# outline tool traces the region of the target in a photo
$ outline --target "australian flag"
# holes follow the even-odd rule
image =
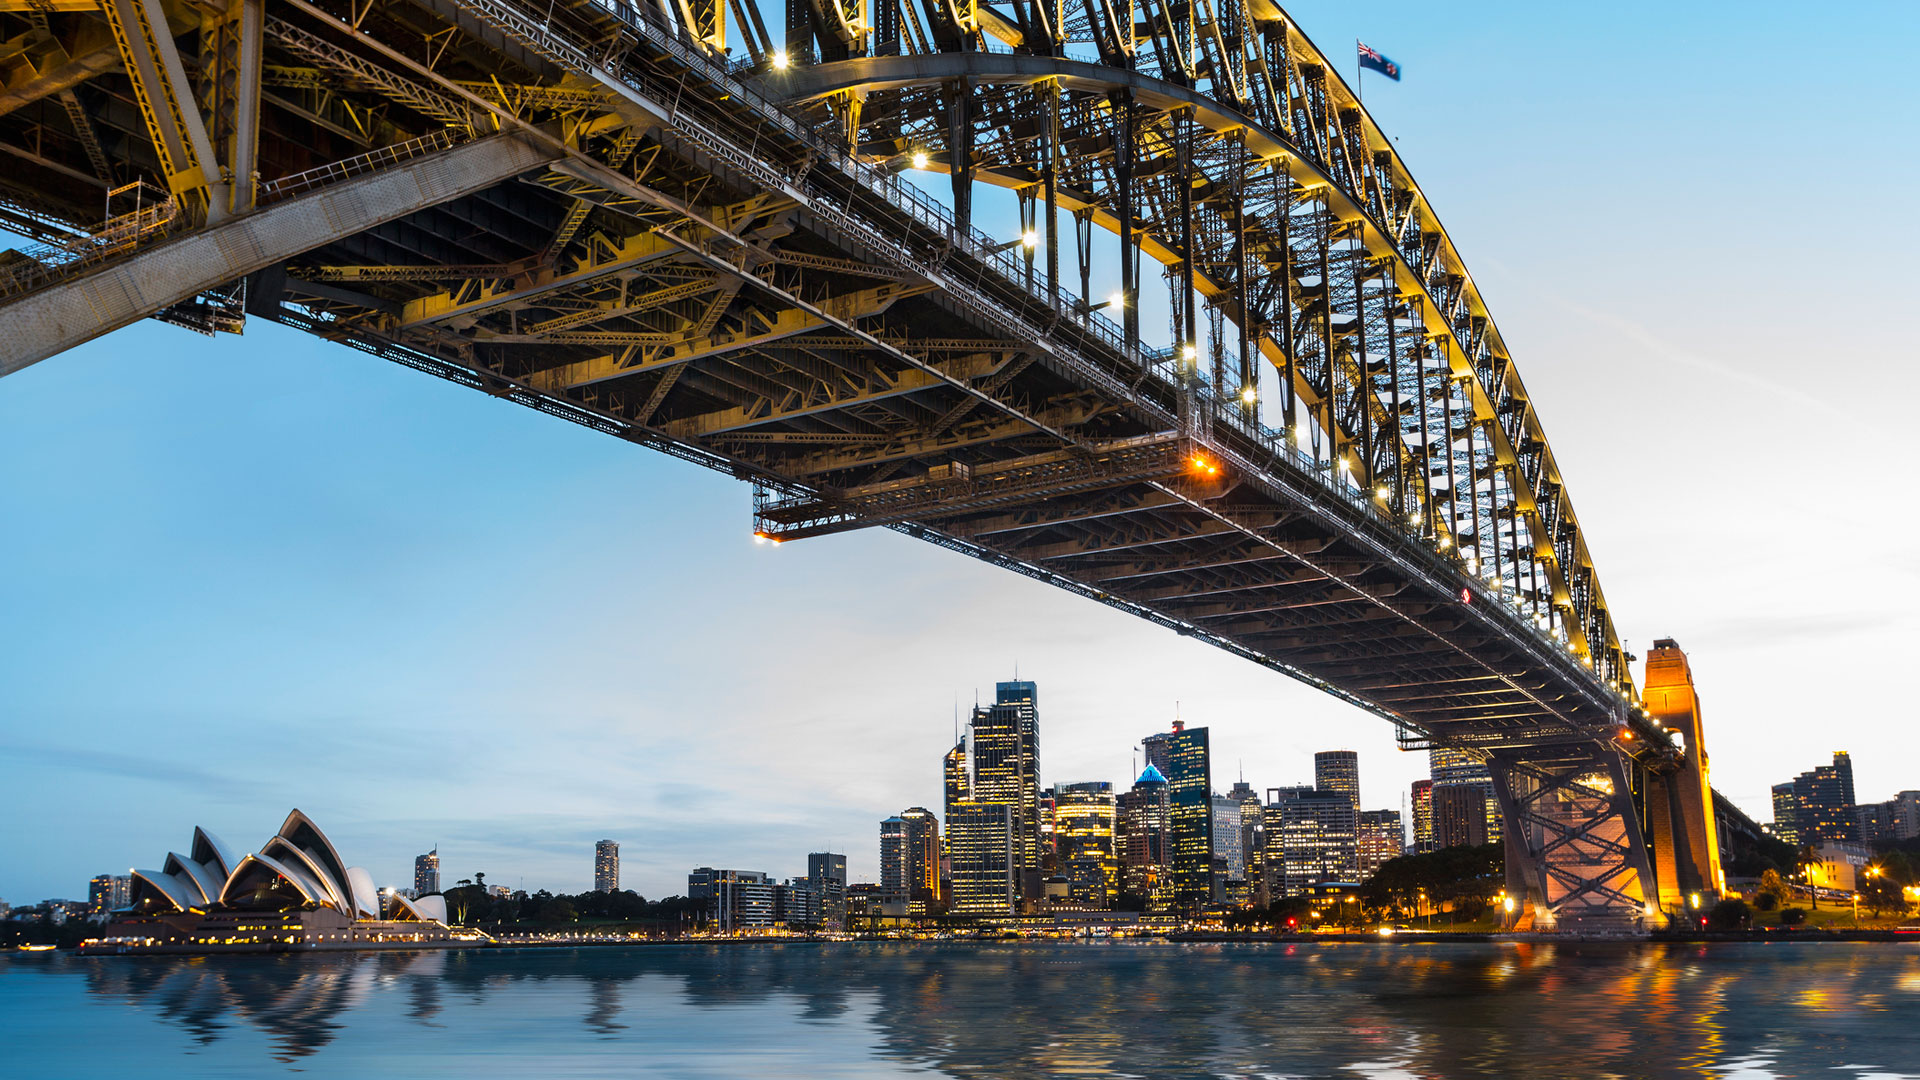
[[[1375,49],[1362,42],[1357,42],[1359,63],[1363,69],[1373,69],[1396,81],[1400,80],[1401,67]]]

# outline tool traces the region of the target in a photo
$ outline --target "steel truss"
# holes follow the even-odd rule
[[[756,532],[781,541],[869,526],[888,527],[1143,617],[1294,677],[1393,721],[1407,741],[1464,747],[1493,759],[1544,903],[1565,918],[1629,917],[1645,890],[1644,842],[1620,799],[1631,770],[1668,767],[1674,747],[1644,719],[1569,500],[1517,372],[1449,239],[1387,141],[1283,11],[1225,6],[1202,18],[1176,0],[1110,7],[790,3],[778,43],[749,4],[732,7],[749,64],[725,59],[728,21],[717,0],[529,5],[517,0],[283,0],[270,14],[243,0],[215,15],[182,0],[120,0],[0,16],[18,41],[70,50],[42,76],[0,94],[0,217],[87,259],[38,250],[8,265],[0,313],[55,330],[0,343],[2,372],[146,314],[236,331],[244,310],[753,482]],[[155,178],[172,193],[165,224],[109,244],[97,197],[110,178]],[[1013,188],[1031,246],[982,236],[969,218],[976,183]],[[1124,303],[1106,310],[1087,295],[1095,225],[1119,236]],[[1138,314],[1149,261],[1160,263],[1173,314],[1170,351],[1143,346]],[[914,164],[952,174],[950,207],[896,174]]]

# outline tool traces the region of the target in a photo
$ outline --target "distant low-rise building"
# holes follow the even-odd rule
[[[710,925],[722,932],[771,928],[774,922],[774,884],[765,872],[699,867],[689,873],[687,898],[704,902]]]
[[[111,913],[131,907],[131,875],[118,875],[108,874],[95,877],[89,882],[88,916],[97,919],[104,919]]]

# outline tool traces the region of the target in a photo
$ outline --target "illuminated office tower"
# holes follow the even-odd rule
[[[1482,829],[1486,838],[1484,842],[1498,842],[1503,838],[1502,823],[1490,772],[1486,764],[1468,752],[1447,747],[1434,747],[1429,750],[1430,775],[1433,782],[1436,809],[1442,789],[1455,786],[1470,786],[1479,792],[1485,818]]]
[[[1252,885],[1255,898],[1259,900],[1263,875],[1262,871],[1263,863],[1261,847],[1262,812],[1263,808],[1259,793],[1241,778],[1230,791],[1228,795],[1241,805],[1241,848],[1246,880]]]
[[[1166,779],[1155,766],[1148,765],[1129,791],[1119,796],[1116,824],[1116,845],[1121,863],[1122,888],[1125,893],[1141,898],[1151,910],[1164,910],[1171,902],[1170,859],[1171,855],[1169,786]]]
[[[1248,866],[1243,842],[1241,802],[1230,796],[1213,795],[1211,799],[1211,822],[1213,851],[1216,858],[1224,860],[1225,880],[1248,881]]]
[[[1017,913],[1017,879],[1014,863],[1015,826],[1014,819],[1015,807],[1006,804],[960,801],[947,807],[947,842],[950,882],[949,910],[959,914],[1012,915]]]
[[[1797,845],[1799,841],[1798,809],[1797,794],[1793,781],[1772,786],[1771,793],[1773,813],[1772,835],[1788,843]]]
[[[601,893],[609,893],[619,890],[619,845],[615,841],[604,839],[597,842],[595,846],[594,879],[594,891]]]
[[[822,924],[832,929],[844,929],[847,907],[847,874],[846,855],[838,853],[820,852],[808,854],[808,885],[814,896]]]
[[[1054,790],[1055,852],[1059,871],[1069,879],[1069,896],[1078,903],[1099,909],[1111,908],[1119,893],[1119,864],[1115,843],[1118,806],[1112,783],[1103,781],[1061,785]]]
[[[1358,757],[1355,751],[1335,750],[1315,753],[1315,788],[1322,792],[1334,792],[1347,795],[1353,804],[1356,814],[1360,812],[1360,798]]]
[[[428,853],[417,856],[415,863],[414,892],[416,898],[440,892],[440,862],[436,847]]]
[[[1425,853],[1435,850],[1433,831],[1433,780],[1418,780],[1412,784],[1411,797],[1411,810],[1413,821],[1415,853]]]
[[[1355,883],[1358,874],[1356,844],[1357,814],[1345,793],[1311,790],[1269,805],[1264,816],[1267,824],[1268,872],[1275,882],[1275,895],[1296,896],[1307,893],[1310,886],[1329,883]]]
[[[881,887],[887,895],[906,905],[910,915],[932,914],[940,904],[940,841],[938,820],[929,810],[915,806],[881,823]]]
[[[1363,882],[1372,877],[1384,863],[1405,853],[1405,833],[1400,812],[1396,810],[1375,810],[1359,812],[1356,841],[1357,880]]]
[[[971,784],[972,802],[1010,806],[1014,833],[1014,858],[1017,877],[1038,880],[1042,864],[1036,684],[1027,680],[997,683],[997,701],[991,706],[975,708],[970,727]]]
[[[1214,855],[1208,729],[1200,728],[1187,729],[1182,721],[1175,721],[1168,747],[1169,826],[1171,842],[1170,872],[1174,905],[1187,909],[1208,905],[1214,901],[1213,870]]]

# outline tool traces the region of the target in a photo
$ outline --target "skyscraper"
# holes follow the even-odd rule
[[[884,892],[907,906],[909,914],[922,915],[933,913],[940,903],[940,841],[938,820],[929,810],[913,807],[882,822],[880,828],[881,862],[881,885]]]
[[[1170,760],[1172,732],[1160,732],[1146,736],[1140,741],[1144,765],[1149,768],[1153,768],[1164,776],[1168,774],[1172,766]]]
[[[1211,822],[1214,857],[1224,860],[1224,870],[1227,881],[1248,881],[1248,868],[1242,833],[1242,809],[1240,801],[1230,796],[1214,795],[1211,800]]]
[[[1428,779],[1413,782],[1411,792],[1411,812],[1413,821],[1415,853],[1425,853],[1435,850],[1433,830],[1433,781]]]
[[[1860,840],[1850,756],[1846,751],[1835,752],[1831,766],[1819,766],[1798,776],[1791,784],[1793,799],[1793,828],[1797,843],[1811,844]],[[1776,822],[1779,818],[1777,806],[1779,788],[1776,786]]]
[[[1176,721],[1167,745],[1170,771],[1165,774],[1168,782],[1172,899],[1176,907],[1190,909],[1210,904],[1214,901],[1212,797],[1208,728],[1187,729],[1182,721]]]
[[[1015,806],[962,800],[947,807],[947,841],[950,882],[950,910],[960,914],[1011,915],[1017,912],[1018,895],[1015,868]]]
[[[1149,909],[1163,910],[1171,903],[1171,885],[1169,868],[1171,854],[1169,786],[1166,779],[1155,766],[1148,765],[1129,791],[1119,796],[1116,829],[1116,844],[1122,865],[1122,888],[1124,892],[1145,902]]]
[[[1119,892],[1119,862],[1115,847],[1117,801],[1111,782],[1100,781],[1062,785],[1055,789],[1055,850],[1060,872],[1069,879],[1069,894],[1074,901],[1099,909],[1111,907]]]
[[[1430,773],[1434,786],[1437,807],[1440,789],[1455,786],[1471,786],[1479,792],[1485,820],[1481,831],[1486,838],[1484,842],[1497,842],[1503,837],[1502,823],[1490,772],[1485,762],[1465,751],[1444,747],[1434,747],[1429,750]]]
[[[1353,804],[1356,814],[1360,812],[1360,797],[1358,757],[1357,752],[1345,750],[1316,752],[1315,757],[1315,788],[1322,792],[1333,792],[1347,795]]]
[[[844,929],[846,916],[847,868],[845,854],[825,852],[808,854],[808,883],[817,903],[820,921],[830,929]]]
[[[1488,834],[1485,797],[1477,784],[1436,785],[1433,791],[1433,843],[1436,850],[1461,846],[1477,846],[1492,842]]]
[[[436,847],[428,853],[417,856],[415,862],[414,891],[416,897],[424,896],[440,892],[440,862]]]
[[[1263,806],[1258,792],[1241,778],[1230,791],[1228,796],[1239,802],[1241,807],[1241,848],[1246,880],[1253,885],[1253,892],[1256,902],[1265,903],[1261,896],[1264,875],[1261,847],[1262,814]]]
[[[603,839],[596,842],[594,868],[594,892],[609,893],[619,890],[619,844],[611,839]]]
[[[1360,811],[1358,823],[1356,847],[1357,879],[1362,882],[1372,877],[1384,863],[1403,854],[1405,849],[1405,834],[1400,812],[1396,810]]]
[[[1330,883],[1354,883],[1358,876],[1357,853],[1357,813],[1346,793],[1292,789],[1292,797],[1268,804],[1264,816],[1267,838],[1267,869],[1275,896],[1295,896],[1305,894],[1312,885]]]
[[[975,709],[971,724],[972,800],[979,803],[1005,805],[1012,809],[1016,874],[1037,879],[1041,868],[1040,798],[1036,684],[1029,681],[1009,681],[996,684],[997,701],[991,706]]]
[[[1773,835],[1790,844],[1797,844],[1801,841],[1798,815],[1798,798],[1794,782],[1790,781],[1772,786],[1771,792],[1773,815]]]

